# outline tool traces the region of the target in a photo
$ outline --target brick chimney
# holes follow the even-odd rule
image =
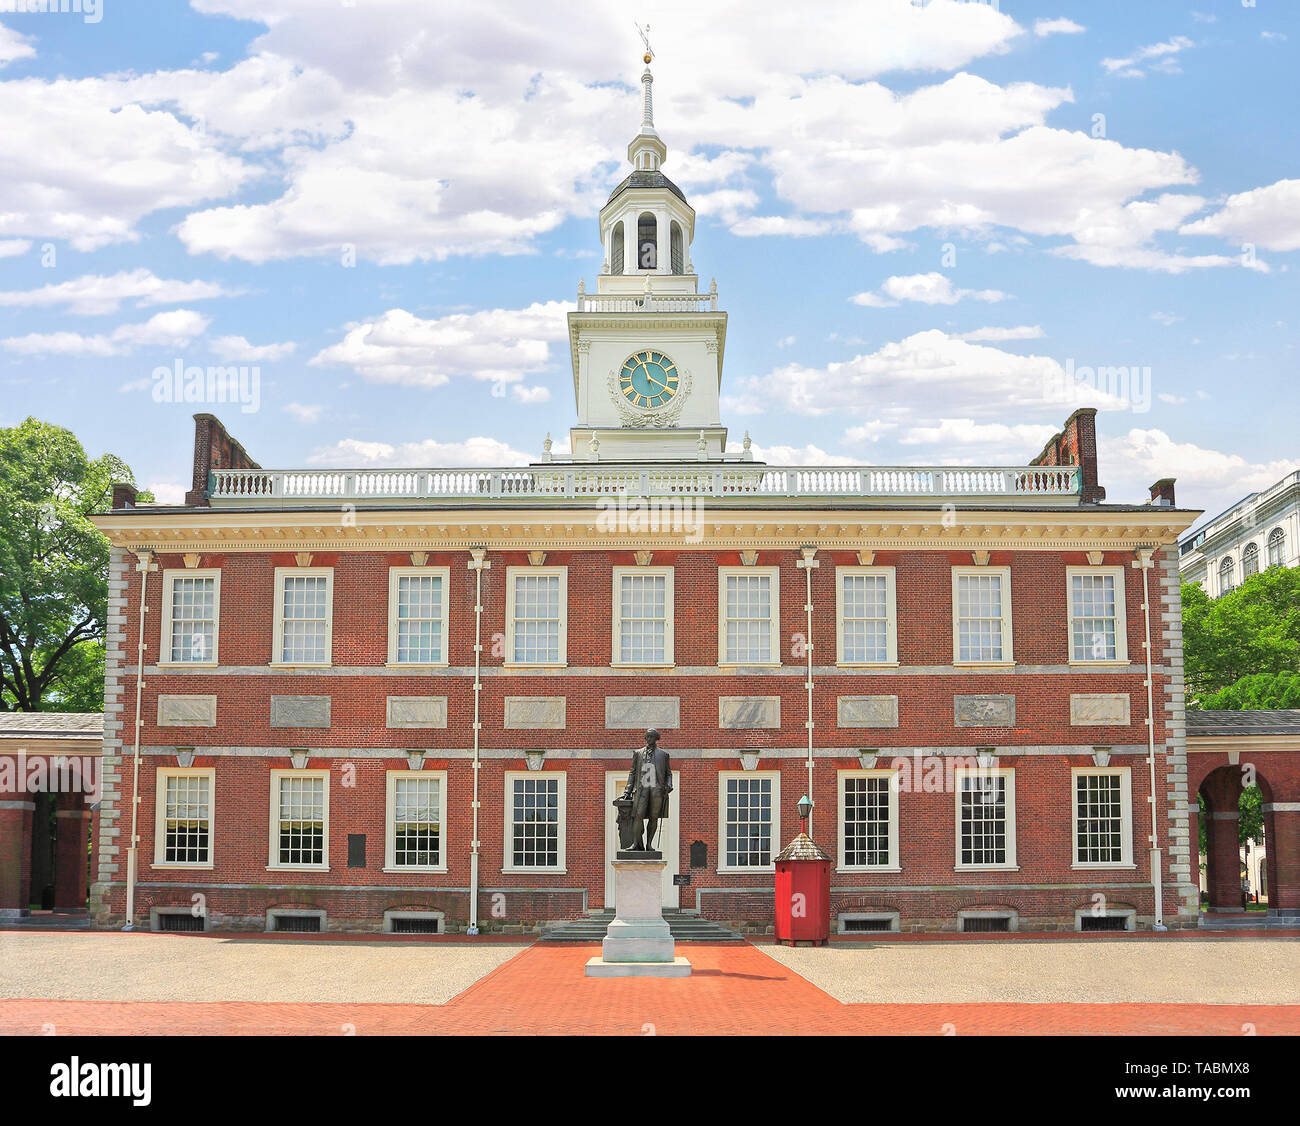
[[[1096,408],[1079,408],[1067,419],[1062,430],[1047,441],[1041,453],[1029,464],[1039,466],[1080,466],[1081,501],[1086,504],[1099,503],[1105,499],[1105,489],[1099,485],[1095,425]]]
[[[1157,481],[1150,486],[1150,504],[1171,507],[1175,506],[1175,478],[1165,478]]]
[[[253,461],[239,442],[230,436],[222,424],[214,415],[201,413],[194,415],[195,427],[192,486],[185,496],[185,505],[196,507],[208,507],[208,485],[210,472],[217,469],[261,469],[260,465]]]
[[[112,484],[111,509],[117,510],[136,506],[137,490],[134,485],[126,482],[115,482]]]

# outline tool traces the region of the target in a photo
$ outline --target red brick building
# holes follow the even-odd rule
[[[211,415],[196,415],[193,486],[183,507],[137,506],[126,488],[97,523],[113,543],[104,792],[92,908],[98,925],[164,925],[170,913],[216,927],[405,928],[535,929],[602,909],[611,890],[615,797],[646,727],[658,728],[678,778],[665,831],[665,903],[752,930],[772,926],[773,857],[797,830],[796,802],[813,797],[812,837],[832,856],[832,927],[846,929],[1069,929],[1195,925],[1197,916],[1183,695],[1177,540],[1197,514],[1174,506],[1170,481],[1144,506],[1104,504],[1092,410],[1077,410],[1031,466],[775,468],[728,451],[718,403],[727,322],[715,286],[701,293],[691,257],[695,212],[659,167],[667,151],[653,127],[648,68],[644,122],[628,149],[632,170],[600,213],[604,262],[595,293],[581,291],[569,319],[577,417],[566,462],[547,454],[526,469],[263,470]],[[139,794],[134,869],[130,850],[132,794]]]

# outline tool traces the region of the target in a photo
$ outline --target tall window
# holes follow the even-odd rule
[[[1229,556],[1223,559],[1219,567],[1219,576],[1220,594],[1227,594],[1233,589],[1234,579],[1234,560]]]
[[[277,610],[274,661],[283,664],[328,664],[331,658],[332,616],[332,569],[283,568],[277,570]]]
[[[448,568],[390,568],[389,627],[389,662],[395,664],[428,665],[447,664],[445,647]]]
[[[327,867],[328,779],[328,771],[272,771],[272,846],[271,863],[273,867]]]
[[[163,620],[164,635],[161,650],[164,662],[203,664],[216,664],[220,571],[214,570],[169,571],[165,573]]]
[[[445,870],[443,828],[445,821],[445,772],[422,771],[418,772],[391,771],[388,775],[388,823],[386,868],[393,869]]]
[[[897,787],[894,783],[896,775],[890,771],[841,772],[841,868],[866,867],[898,867]]]
[[[1015,867],[1014,801],[1014,774],[1010,768],[973,768],[957,770],[957,867]]]
[[[1285,565],[1285,534],[1281,528],[1276,528],[1270,534],[1267,541],[1267,558],[1269,567]]]
[[[1005,567],[988,567],[953,568],[954,648],[955,660],[962,663],[1003,663],[1012,661],[1010,587],[1010,569]]]
[[[778,568],[741,567],[737,568],[720,568],[719,616],[720,620],[720,664],[780,664],[778,635],[779,595]]]
[[[1257,544],[1251,543],[1244,548],[1242,555],[1242,564],[1243,580],[1259,572],[1259,550]]]
[[[186,771],[164,768],[158,771],[157,811],[155,865],[210,865],[212,861],[212,790],[214,773],[212,769]]]
[[[896,661],[896,624],[893,568],[840,567],[837,571],[839,662],[845,664],[882,664]]]
[[[779,806],[779,774],[765,772],[725,773],[720,774],[720,856],[722,870],[742,870],[772,868],[774,852],[773,842],[779,838],[778,814]]]
[[[1127,660],[1126,618],[1124,592],[1124,572],[1122,568],[1079,567],[1067,569],[1070,646],[1070,661],[1075,662],[1118,662]]]
[[[508,568],[507,575],[507,649],[510,663],[533,665],[561,665],[565,663],[567,643],[567,573],[564,567],[541,568]]]
[[[625,230],[624,225],[621,221],[615,224],[611,236],[611,251],[610,255],[611,267],[611,274],[620,275],[624,273],[625,246]]]
[[[507,812],[506,869],[562,869],[564,865],[564,776],[556,772],[519,774],[508,773],[506,777]]]
[[[1083,866],[1131,865],[1131,816],[1130,773],[1128,769],[1087,769],[1074,769],[1074,813],[1075,865]]]
[[[637,264],[640,269],[652,270],[657,268],[657,221],[655,215],[648,212],[639,214],[637,229]]]
[[[614,568],[614,588],[613,661],[617,664],[644,665],[671,665],[673,661],[673,573],[671,568],[654,569],[638,568]]]
[[[681,275],[685,273],[684,239],[681,226],[674,220],[670,227],[671,270],[674,275]]]

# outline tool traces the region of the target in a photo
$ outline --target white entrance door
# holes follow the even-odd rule
[[[662,902],[664,907],[678,908],[680,888],[673,884],[672,877],[679,872],[679,789],[679,772],[673,771],[673,790],[668,818],[662,822],[658,846],[667,863],[663,873]],[[606,787],[605,882],[604,903],[607,908],[613,908],[615,893],[613,861],[618,847],[617,812],[612,803],[624,790],[628,774],[628,770],[606,772]]]

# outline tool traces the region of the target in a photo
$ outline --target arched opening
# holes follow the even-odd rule
[[[1275,860],[1269,847],[1273,802],[1270,784],[1248,764],[1222,766],[1209,773],[1198,790],[1198,810],[1196,840],[1196,867],[1202,910],[1211,913],[1264,913],[1269,907],[1270,889],[1276,881]]]
[[[1285,534],[1281,528],[1277,528],[1270,533],[1267,543],[1267,558],[1269,567],[1284,565],[1285,545]]]
[[[1259,552],[1256,544],[1252,543],[1244,548],[1242,558],[1243,580],[1257,573],[1259,569]]]
[[[1229,593],[1233,588],[1234,566],[1234,560],[1230,556],[1224,558],[1219,567],[1219,591],[1220,595]]]
[[[611,273],[615,275],[624,274],[625,236],[625,230],[623,222],[619,221],[614,227],[611,235],[610,262]]]
[[[681,275],[685,273],[684,237],[680,226],[675,220],[670,226],[670,256],[671,272],[676,275]]]
[[[638,268],[652,270],[657,268],[657,221],[653,213],[644,212],[638,217],[637,239]]]

